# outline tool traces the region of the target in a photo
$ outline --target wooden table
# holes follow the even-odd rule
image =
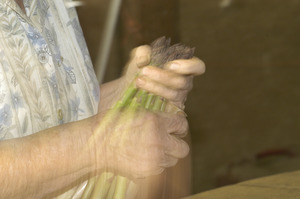
[[[202,193],[185,198],[183,199],[300,199],[300,169],[299,171],[280,174],[272,176],[265,177],[243,182],[235,185],[227,186]]]

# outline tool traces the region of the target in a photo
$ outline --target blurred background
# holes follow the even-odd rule
[[[192,173],[192,188],[191,193],[198,193],[203,191],[253,178],[300,169],[300,13],[300,0],[163,0],[123,0],[111,51],[111,55],[105,75],[105,82],[119,77],[128,58],[130,50],[139,45],[151,43],[155,39],[164,35],[172,38],[173,43],[181,42],[190,46],[196,47],[196,55],[206,63],[207,69],[206,74],[195,79],[194,88],[188,98],[186,111],[190,122]],[[93,61],[97,60],[97,56],[110,0],[85,0],[86,5],[78,8],[78,13],[90,52]],[[186,170],[186,176],[190,171]]]

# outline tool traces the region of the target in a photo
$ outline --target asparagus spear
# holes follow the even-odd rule
[[[134,196],[137,191],[132,188],[137,186],[131,186],[129,190],[128,186],[134,184],[129,179],[122,176],[115,177],[111,183],[112,174],[103,173],[99,178],[95,177],[90,179],[83,194],[82,199],[105,199],[103,198],[110,199],[112,198],[117,199],[125,199],[126,195],[131,197],[135,197]],[[163,98],[147,92],[136,88],[133,81],[125,92],[123,96],[114,106],[110,115],[114,115],[112,113],[123,108],[130,108],[134,113],[138,108],[142,108],[153,111],[165,111],[166,106],[168,102]],[[178,59],[187,59],[192,58],[194,53],[194,49],[180,44],[176,44],[170,47],[170,39],[166,39],[165,37],[161,37],[153,42],[151,45],[152,49],[151,60],[151,65],[163,68],[164,64],[170,61]],[[176,106],[174,112],[176,114]],[[130,193],[127,191],[130,190]]]

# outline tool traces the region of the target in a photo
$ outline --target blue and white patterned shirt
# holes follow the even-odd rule
[[[99,101],[99,86],[95,76],[93,68],[83,35],[75,9],[70,9],[66,8],[65,4],[68,0],[24,0],[24,4],[26,11],[25,15],[14,0],[0,0],[0,140],[15,138],[29,135],[60,124],[80,120],[89,117],[97,113]],[[74,191],[70,191],[60,198],[72,198]]]

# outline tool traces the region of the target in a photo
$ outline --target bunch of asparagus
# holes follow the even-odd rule
[[[81,199],[132,199],[136,197],[137,191],[137,185],[127,178],[110,172],[104,172],[99,176],[93,177],[88,181]],[[123,109],[130,109],[131,115],[125,118],[129,119],[134,117],[134,112],[141,108],[151,111],[160,111],[164,112],[168,104],[167,100],[161,97],[137,88],[133,82],[129,86],[121,98],[113,107],[105,117],[99,126],[99,130],[109,122],[113,116]],[[193,57],[194,49],[180,44],[170,45],[170,39],[166,39],[165,37],[161,37],[153,42],[151,45],[152,50],[151,55],[151,60],[150,65],[162,68],[165,63],[178,59],[189,59]],[[182,110],[176,107],[171,106],[172,110],[167,111],[175,113]]]

